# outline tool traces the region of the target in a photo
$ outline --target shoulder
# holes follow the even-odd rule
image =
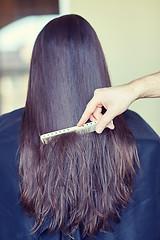
[[[14,176],[15,174],[15,167],[17,167],[16,158],[18,152],[19,136],[20,124],[23,111],[23,109],[19,109],[14,111],[0,116],[0,173],[1,171],[5,172],[6,170],[6,173],[3,177],[6,179],[7,178],[10,176],[7,172],[14,172]]]
[[[12,112],[4,114],[0,116],[0,142],[4,142],[5,140],[9,139],[14,136],[14,137],[18,137],[20,124],[23,111],[23,108],[12,111]]]
[[[136,113],[132,111],[128,110],[124,113],[124,117],[127,124],[130,129],[134,135],[137,145],[138,153],[140,161],[141,167],[141,175],[142,177],[142,172],[146,172],[145,176],[153,176],[158,170],[159,177],[160,179],[160,138],[152,128],[144,121],[142,117],[141,117]]]
[[[0,165],[2,169],[6,168],[6,172],[7,170],[7,164],[11,166],[10,164],[13,163],[18,149],[19,137],[20,124],[23,111],[23,109],[20,109],[13,111],[0,116],[0,160]]]
[[[145,140],[156,141],[160,142],[160,138],[157,134],[145,120],[139,115],[133,111],[129,110],[128,110],[123,114],[125,121],[130,129],[133,133],[135,137],[136,140]]]
[[[0,116],[0,188],[1,192],[0,203],[0,224],[1,228],[0,235],[0,239],[3,239],[3,235],[5,239],[28,239],[26,240],[37,239],[32,235],[30,235],[30,230],[33,224],[33,220],[25,216],[21,207],[19,203],[19,182],[18,167],[19,163],[18,148],[19,134],[21,118],[22,118],[23,109],[19,109]]]
[[[160,176],[160,138],[150,126],[136,113],[132,111],[127,111],[124,113],[124,117],[128,126],[132,131],[135,137],[135,138],[137,145],[138,152],[140,163],[141,168],[137,175],[136,184],[136,192],[135,196],[136,198],[136,202],[141,202],[148,198],[152,198],[153,196],[153,192],[155,195],[160,192],[159,188]]]

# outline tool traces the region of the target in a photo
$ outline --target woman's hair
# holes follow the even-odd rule
[[[120,221],[120,212],[130,200],[135,172],[138,162],[137,150],[133,135],[124,122],[122,114],[114,119],[114,123],[116,127],[112,132],[110,129],[105,129],[102,134],[90,133],[83,135],[79,135],[75,133],[66,134],[55,137],[46,145],[42,144],[40,140],[40,135],[49,132],[58,130],[76,125],[82,114],[86,105],[93,95],[95,89],[105,87],[111,86],[104,55],[95,31],[85,19],[77,15],[67,15],[55,19],[49,22],[42,30],[38,36],[34,47],[31,62],[28,92],[26,103],[22,119],[20,142],[20,163],[19,168],[20,172],[21,202],[26,213],[30,216],[34,216],[35,220],[34,230],[36,231],[43,223],[44,219],[50,218],[50,230],[60,230],[65,234],[71,234],[76,230],[78,226],[81,226],[82,235],[94,236],[97,231],[101,231],[112,230],[112,222]]]

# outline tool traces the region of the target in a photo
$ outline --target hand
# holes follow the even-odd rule
[[[135,99],[134,96],[132,89],[129,84],[128,84],[116,87],[103,88],[95,90],[93,98],[90,101],[87,105],[85,110],[80,120],[77,125],[77,126],[81,126],[89,119],[92,121],[98,120],[98,122],[96,126],[96,133],[100,133],[107,127],[111,129],[114,129],[115,127],[112,120],[118,115],[124,112]],[[103,116],[102,112],[102,106],[107,110]]]

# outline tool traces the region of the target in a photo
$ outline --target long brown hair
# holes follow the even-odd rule
[[[65,234],[70,234],[74,232],[80,224],[83,235],[94,236],[97,231],[111,230],[111,223],[120,219],[120,212],[126,205],[130,199],[135,171],[138,161],[137,150],[133,135],[124,122],[122,115],[118,116],[114,121],[116,128],[112,131],[106,128],[102,134],[90,133],[83,135],[79,135],[75,133],[61,135],[54,138],[46,145],[43,145],[40,140],[40,135],[52,131],[58,130],[76,125],[88,102],[91,98],[95,89],[103,87],[107,87],[111,86],[104,56],[100,43],[95,32],[88,22],[80,16],[74,15],[67,15],[55,19],[48,23],[39,34],[34,47],[31,62],[29,83],[27,99],[22,119],[20,143],[20,163],[19,167],[21,192],[21,202],[26,213],[35,218],[35,230],[40,228],[46,216],[50,218],[50,226],[51,230],[59,229]]]

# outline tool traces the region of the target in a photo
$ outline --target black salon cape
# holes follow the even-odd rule
[[[132,196],[132,202],[128,204],[126,208],[122,211],[120,223],[114,225],[114,232],[102,233],[98,232],[95,239],[102,240],[160,240],[160,138],[155,133],[144,121],[140,116],[129,110],[125,112],[124,116],[128,125],[134,133],[137,143],[141,166],[141,171],[138,172],[134,186],[134,192]],[[47,229],[50,223],[46,221],[38,232],[32,235],[30,231],[34,223],[33,219],[28,217],[24,214],[19,201],[18,163],[18,155],[16,159],[18,147],[19,129],[23,109],[20,109],[1,116],[0,119],[0,240],[32,240],[36,239],[45,240],[68,240],[72,238],[68,237],[65,237],[60,231],[54,232],[50,235],[47,234]],[[72,237],[76,240],[83,239],[80,235],[80,229],[78,229]],[[87,236],[82,240],[90,240],[93,239]]]

